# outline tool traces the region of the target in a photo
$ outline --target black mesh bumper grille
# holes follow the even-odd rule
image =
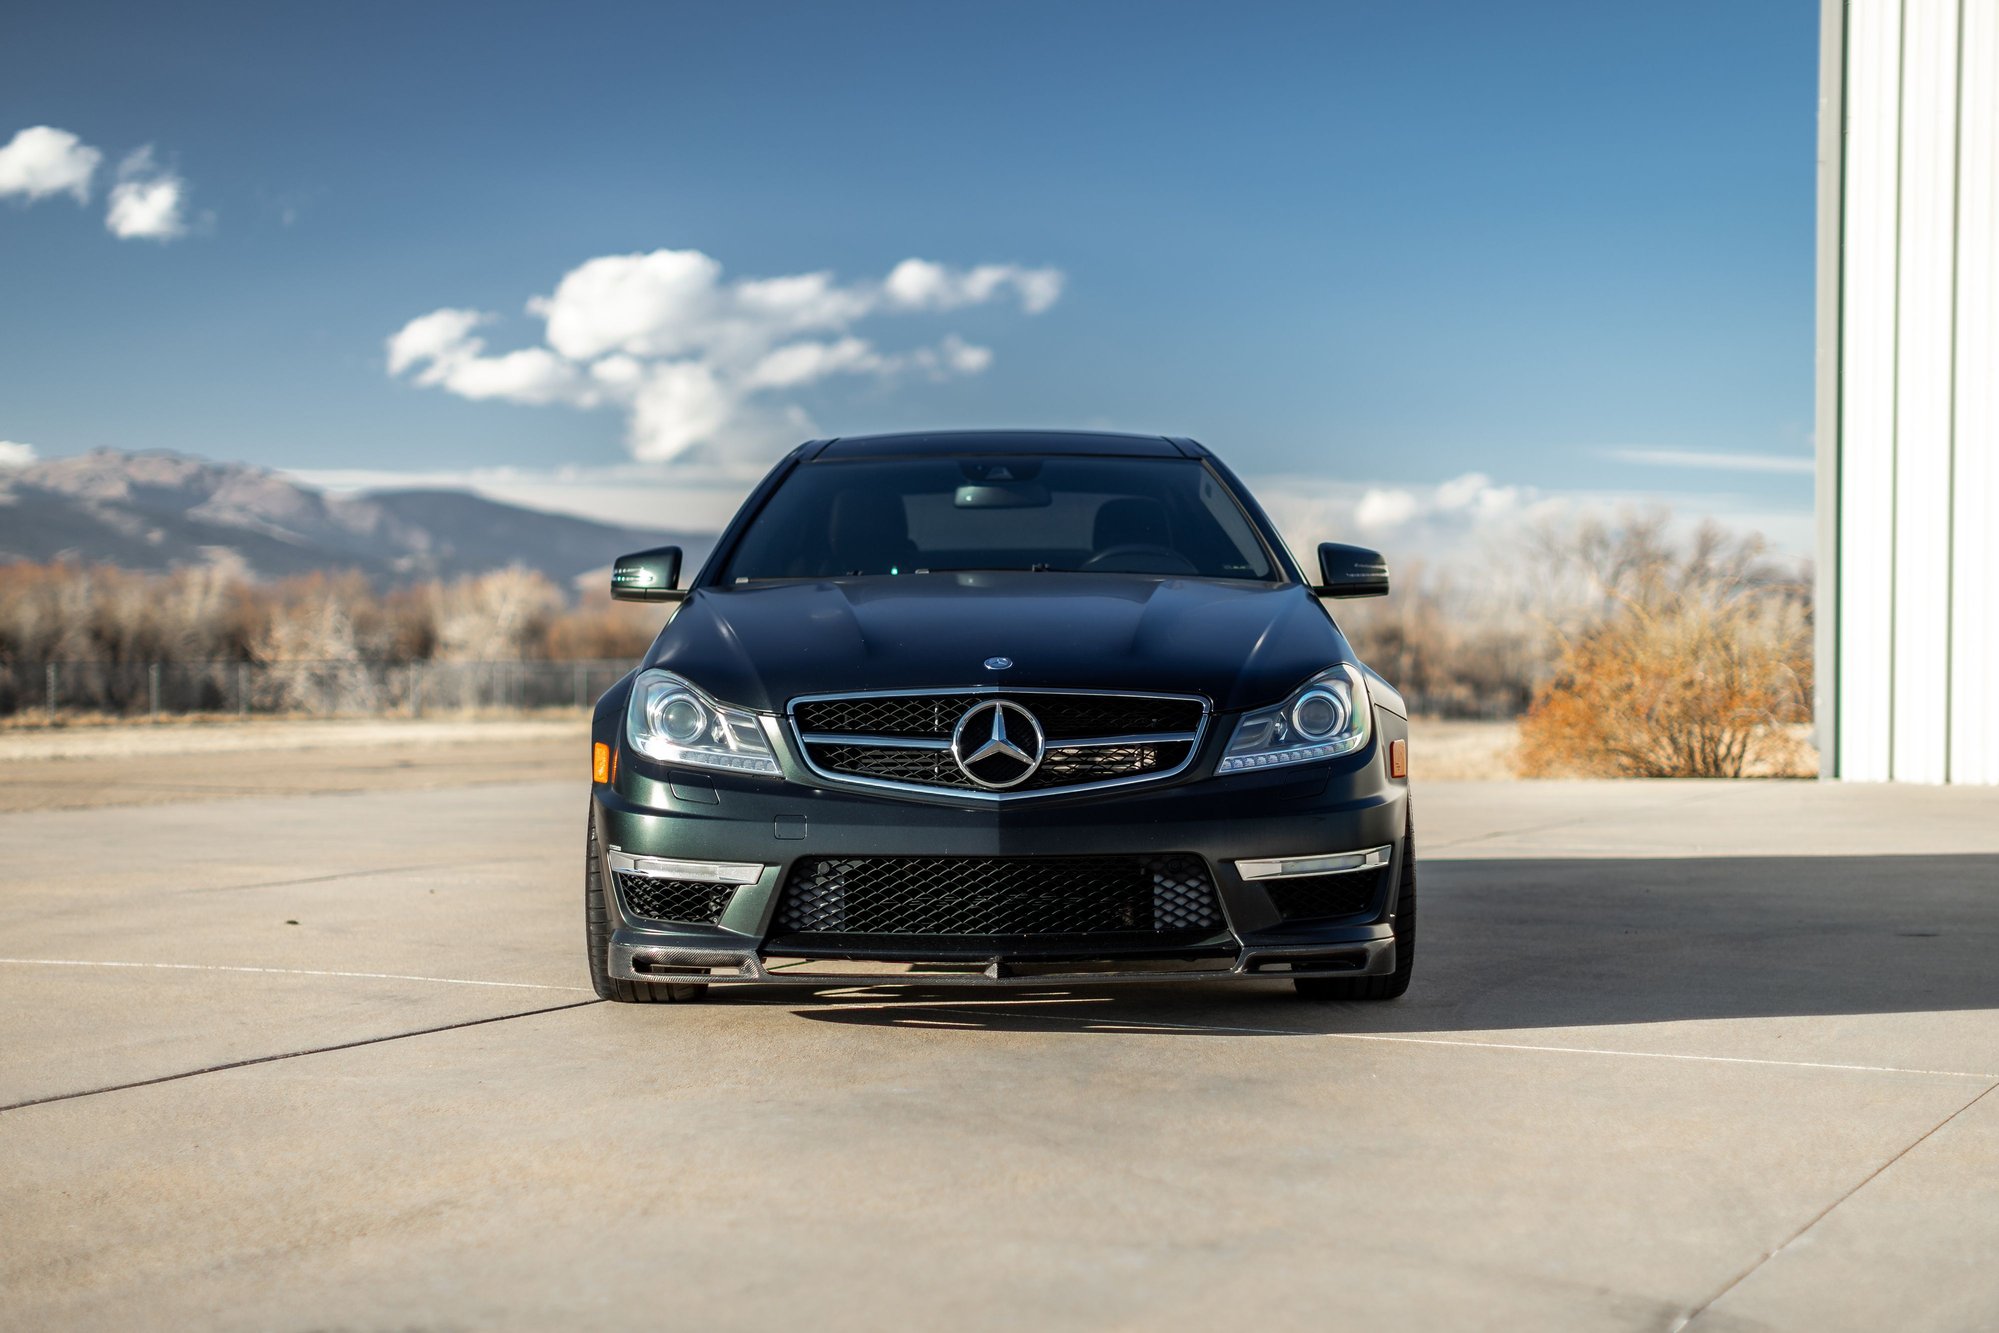
[[[616,872],[615,877],[626,907],[634,916],[666,922],[712,924],[719,922],[737,886],[657,878],[629,872]]]
[[[992,858],[881,857],[805,859],[793,864],[776,913],[775,929],[786,934],[933,936],[1063,936],[1214,931],[1226,924],[1207,867],[1198,858],[1177,855],[1152,857]]]
[[[1376,907],[1379,890],[1386,872],[1378,868],[1267,881],[1265,887],[1282,919],[1288,922],[1345,917],[1369,912]]]

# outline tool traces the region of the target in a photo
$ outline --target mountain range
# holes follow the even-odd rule
[[[567,586],[608,566],[618,554],[668,543],[684,547],[683,569],[695,570],[713,545],[713,536],[625,527],[488,500],[466,491],[390,490],[348,496],[324,492],[254,465],[216,462],[166,451],[100,451],[0,469],[0,561],[79,561],[150,571],[218,564],[253,578],[272,578],[321,570],[356,570],[383,584],[480,573],[514,564],[534,569]]]

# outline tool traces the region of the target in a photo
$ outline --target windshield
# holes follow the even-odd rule
[[[1004,456],[820,460],[799,466],[770,498],[738,545],[722,577],[725,586],[765,580],[979,570],[1104,572],[1262,580],[1273,578],[1270,558],[1239,505],[1206,467],[1194,459]]]

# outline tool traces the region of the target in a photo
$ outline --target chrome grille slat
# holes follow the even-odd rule
[[[1176,732],[1061,740],[1060,744],[1051,742],[1049,749],[1078,749],[1142,745],[1159,745],[1179,743],[1190,743],[1197,738],[1199,732]]]
[[[809,745],[850,745],[904,749],[949,750],[950,740],[923,737],[867,735],[830,733],[800,733],[800,742]]]

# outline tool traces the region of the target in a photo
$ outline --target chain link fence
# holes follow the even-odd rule
[[[108,663],[102,662],[0,663],[0,717],[44,715],[48,720],[84,715],[158,718],[171,715],[410,716],[463,711],[524,711],[586,707],[633,667],[629,661],[337,661]]]

